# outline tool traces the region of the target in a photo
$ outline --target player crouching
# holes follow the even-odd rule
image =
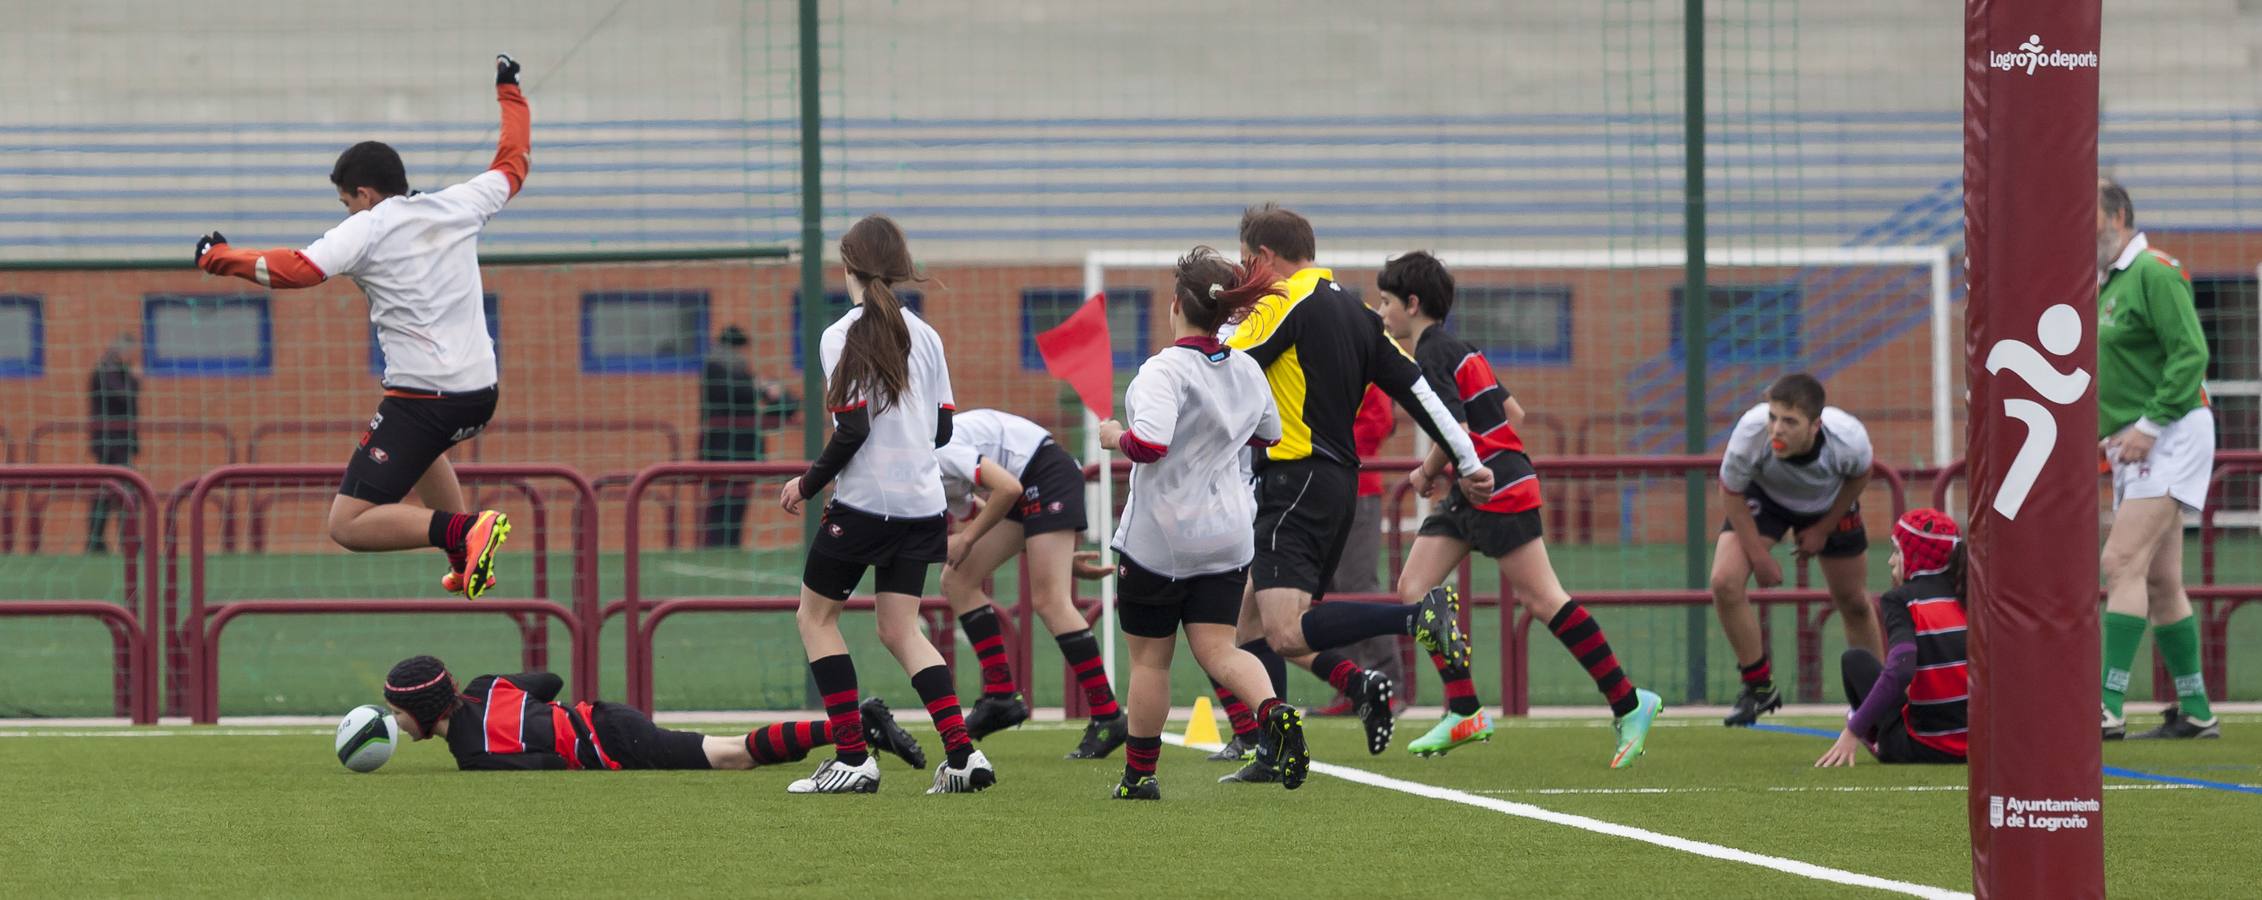
[[[802,760],[813,748],[834,743],[829,722],[823,719],[770,724],[736,738],[662,729],[633,707],[613,703],[584,701],[568,706],[554,701],[564,684],[558,675],[543,672],[477,676],[461,691],[440,659],[419,655],[397,663],[387,676],[384,693],[402,733],[418,741],[437,736],[446,741],[461,770],[618,770],[747,769]],[[924,769],[926,758],[915,740],[898,726],[886,705],[874,696],[860,706],[865,741],[872,747],[894,754],[916,769]]]
[[[1914,509],[1902,515],[1893,527],[1891,569],[1896,585],[1879,599],[1879,612],[1889,649],[1883,663],[1861,647],[1846,650],[1841,669],[1848,701],[1854,708],[1835,744],[1816,762],[1817,767],[1853,766],[1855,746],[1864,746],[1882,763],[1962,763],[1966,760],[1968,673],[1964,595],[1965,549],[1954,521],[1936,509]]]

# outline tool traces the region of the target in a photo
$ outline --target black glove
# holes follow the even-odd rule
[[[507,55],[499,54],[496,58],[496,85],[518,84],[518,76],[521,70],[521,65]]]
[[[201,261],[214,245],[227,244],[227,240],[220,232],[214,231],[200,238],[197,243],[195,251],[195,263],[201,267]]]

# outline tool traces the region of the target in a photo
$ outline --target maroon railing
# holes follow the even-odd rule
[[[680,462],[657,464],[640,471],[627,488],[623,557],[623,599],[605,606],[597,615],[595,633],[614,615],[624,616],[628,702],[649,713],[654,707],[652,651],[658,624],[681,612],[793,612],[800,607],[799,593],[792,596],[669,598],[648,602],[641,585],[641,502],[656,482],[756,477],[788,478],[805,472],[805,462]],[[938,597],[926,597],[921,604],[921,612],[927,619],[933,640],[949,662],[954,654],[954,623],[946,601]],[[868,610],[874,607],[870,597],[855,597],[845,604],[847,610]],[[758,490],[754,502],[762,501]]]
[[[0,467],[0,483],[32,487],[110,490],[121,501],[119,513],[122,524],[119,552],[124,570],[121,601],[93,600],[46,600],[0,601],[0,617],[81,616],[98,618],[113,636],[117,712],[138,724],[154,724],[158,715],[157,663],[153,633],[158,616],[157,501],[154,489],[142,474],[120,467],[79,465],[24,466]]]
[[[134,429],[144,435],[203,435],[217,439],[223,450],[223,464],[233,464],[238,461],[238,445],[233,431],[224,424],[203,420],[159,419],[142,419],[135,422]],[[76,435],[83,446],[90,426],[86,419],[44,421],[33,428],[25,440],[23,459],[28,466],[41,464],[40,449],[43,442],[57,435]],[[27,498],[24,514],[24,544],[26,553],[39,553],[44,533],[45,498],[35,494]],[[233,524],[222,536],[227,549],[232,551],[237,540]],[[234,498],[228,497],[223,500],[232,523]],[[0,522],[0,532],[6,532],[6,525]],[[7,548],[14,549],[12,539]]]
[[[564,481],[577,496],[571,516],[572,603],[568,605],[544,599],[495,599],[472,602],[444,600],[357,600],[262,599],[210,604],[207,598],[206,502],[214,490],[237,483],[270,488],[299,488],[335,485],[343,476],[342,466],[244,465],[217,468],[198,480],[188,495],[189,611],[181,627],[188,652],[188,710],[198,723],[217,722],[219,704],[218,655],[222,630],[232,619],[249,614],[378,613],[502,613],[517,619],[530,647],[545,637],[538,616],[557,618],[568,630],[574,693],[585,698],[597,696],[597,678],[593,624],[597,610],[597,512],[594,490],[583,475],[564,466],[467,464],[455,468],[465,486],[489,485],[521,488],[531,500],[529,511],[536,546],[535,589],[547,592],[547,513],[529,479]]]

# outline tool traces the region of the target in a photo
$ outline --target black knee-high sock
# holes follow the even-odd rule
[[[1214,692],[1228,717],[1232,729],[1236,736],[1253,740],[1258,729],[1258,725],[1252,710],[1231,691],[1213,678],[1210,681]]]
[[[831,732],[835,737],[836,756],[845,764],[860,765],[869,759],[861,722],[856,675],[852,661],[847,654],[838,654],[811,661],[809,667],[824,702]]]
[[[757,765],[773,765],[801,760],[815,747],[832,743],[830,719],[776,723],[758,728],[748,733],[744,741]],[[857,733],[861,735],[860,724]]]
[[[1603,631],[1582,606],[1574,600],[1565,604],[1548,625],[1551,631],[1589,674],[1617,716],[1627,716],[1639,706],[1634,682],[1624,674]]]
[[[1075,674],[1085,694],[1090,716],[1095,719],[1110,718],[1120,714],[1121,710],[1105,672],[1098,642],[1089,629],[1081,629],[1074,632],[1056,636],[1056,642],[1065,660]]]
[[[994,606],[985,605],[961,615],[959,619],[981,665],[983,695],[1011,696],[1017,690],[1013,673],[1008,659],[1001,625]]]
[[[1302,616],[1301,622],[1306,645],[1314,650],[1331,650],[1373,637],[1408,634],[1412,632],[1415,615],[1419,608],[1419,604],[1376,603],[1341,601],[1334,601],[1315,605]]]
[[[912,685],[923,701],[946,748],[950,763],[954,767],[964,767],[973,748],[963,721],[950,670],[945,665],[934,665],[912,674]]]
[[[1349,694],[1353,680],[1364,675],[1365,670],[1347,657],[1334,651],[1323,651],[1315,655],[1312,666],[1312,671],[1327,681],[1334,689]]]
[[[1287,686],[1287,664],[1285,659],[1271,647],[1265,638],[1261,637],[1241,645],[1242,649],[1254,655],[1265,667],[1276,698],[1285,697]]]
[[[1160,735],[1144,737],[1130,736],[1126,742],[1126,763],[1124,779],[1127,784],[1142,778],[1154,776],[1161,744]]]

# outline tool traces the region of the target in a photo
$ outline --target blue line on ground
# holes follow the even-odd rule
[[[2262,787],[2235,783],[2151,773],[2121,767],[2105,766],[2102,774],[2111,777],[2183,785],[2230,792],[2262,795]],[[1838,732],[1821,729],[1765,723],[1750,725],[1753,730],[1823,738],[1836,739]]]

